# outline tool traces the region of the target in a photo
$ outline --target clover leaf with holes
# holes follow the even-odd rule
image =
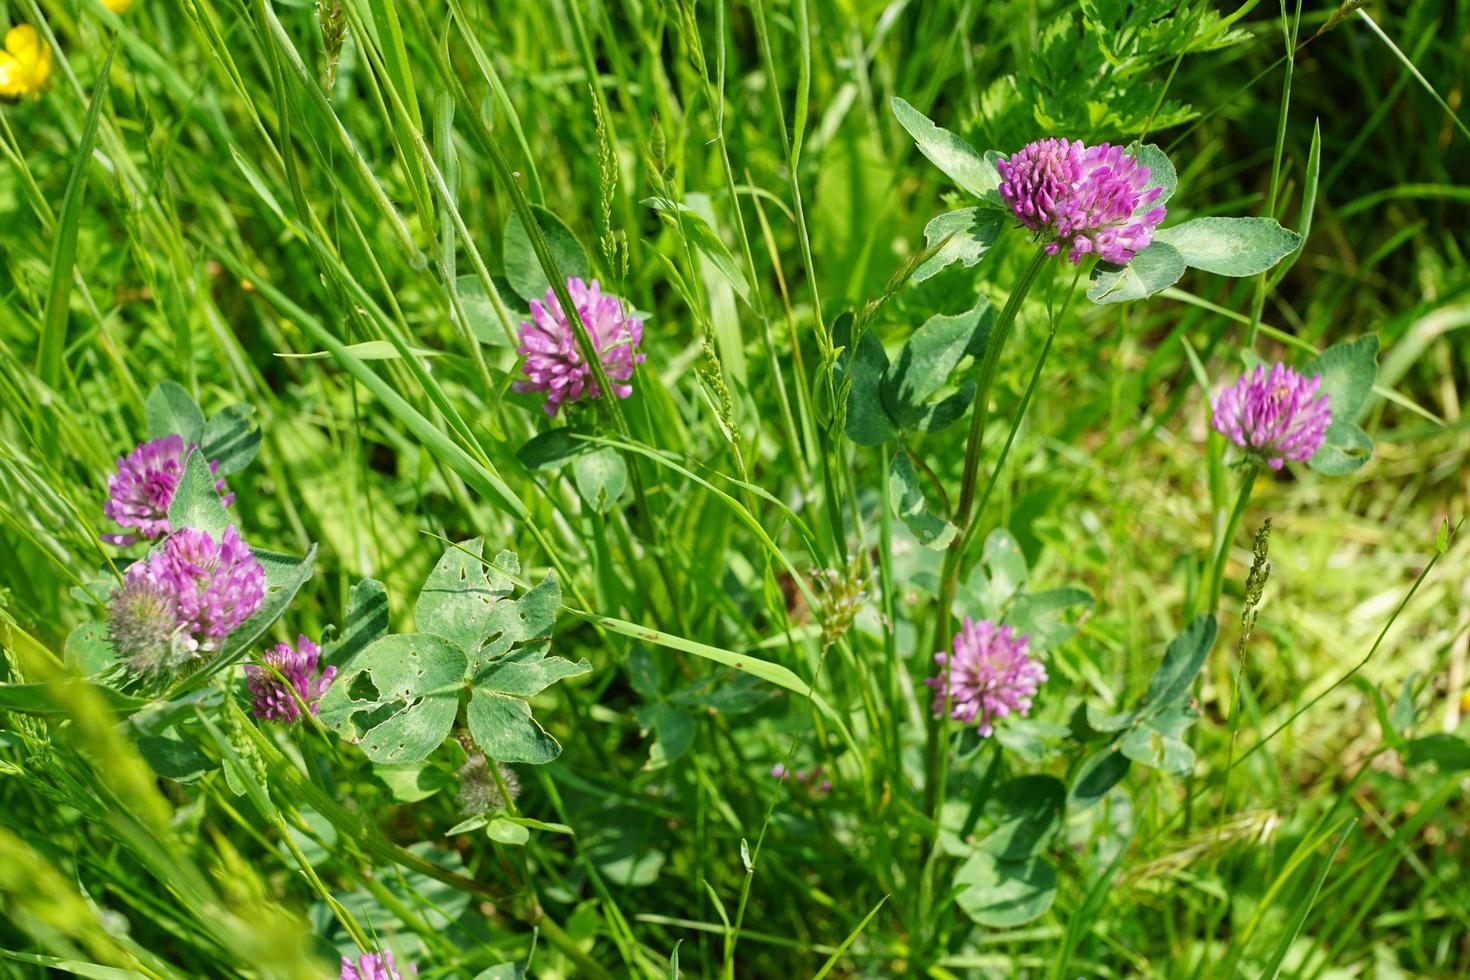
[[[448,547],[422,587],[414,610],[417,633],[383,636],[367,644],[342,665],[337,680],[319,703],[319,718],[350,742],[358,743],[372,762],[401,765],[422,761],[449,736],[462,706],[471,736],[488,757],[504,762],[543,764],[560,755],[560,744],[534,720],[528,700],[558,680],[590,671],[590,663],[547,656],[561,595],[558,581],[551,575],[518,598],[513,598],[521,568],[516,554],[503,550],[488,564],[483,559],[483,541],[478,538]]]

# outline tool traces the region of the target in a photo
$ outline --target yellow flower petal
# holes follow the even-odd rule
[[[12,28],[5,36],[5,49],[28,71],[36,64],[44,47],[39,34],[32,25],[24,24]]]
[[[14,97],[39,91],[49,76],[51,61],[51,51],[34,27],[27,25],[18,25],[6,33],[5,40],[5,51],[0,53],[0,95]]]
[[[101,0],[102,4],[114,13],[119,14],[126,13],[132,6],[134,0]]]
[[[26,74],[16,59],[7,52],[0,51],[0,96],[9,97],[16,97],[26,93],[24,81]]]

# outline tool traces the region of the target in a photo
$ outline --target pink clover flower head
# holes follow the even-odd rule
[[[1232,442],[1264,460],[1274,470],[1280,470],[1286,460],[1300,462],[1311,458],[1322,445],[1331,417],[1328,394],[1320,393],[1322,379],[1320,374],[1309,378],[1285,365],[1278,363],[1271,366],[1259,365],[1216,395],[1213,405],[1213,427]]]
[[[232,526],[227,526],[218,543],[205,531],[188,527],[172,534],[147,557],[127,567],[123,584],[113,592],[109,604],[109,637],[122,659],[140,676],[170,674],[220,647],[224,638],[253,614],[263,602],[266,583],[264,569]]]
[[[339,980],[402,980],[402,975],[397,970],[390,950],[376,953],[365,953],[355,959],[344,956],[341,959],[341,971]],[[407,970],[410,977],[417,976],[416,966],[408,965]]]
[[[1149,208],[1162,192],[1160,187],[1146,189],[1151,171],[1117,145],[1085,146],[1082,142],[1048,137],[1028,144],[1007,159],[998,161],[1001,199],[1022,224],[1042,235],[1047,253],[1054,255],[1066,247],[1068,260],[1077,265],[1089,253],[1106,261],[1120,266],[1149,245],[1167,210],[1161,205]]]
[[[303,716],[298,701],[307,704],[312,712],[316,712],[316,702],[332,684],[338,668],[331,666],[318,674],[320,647],[304,635],[299,635],[296,649],[285,643],[279,643],[260,656],[260,664],[247,664],[244,669],[252,700],[252,711],[256,718],[293,724]],[[281,676],[269,669],[274,668]]]
[[[192,444],[186,445],[178,434],[140,443],[133,451],[117,459],[117,470],[108,480],[109,499],[104,504],[104,516],[125,528],[136,528],[136,534],[110,534],[102,536],[106,542],[128,547],[139,539],[152,540],[166,535],[172,530],[167,512],[184,469],[184,463]],[[226,507],[235,499],[222,479],[215,482]],[[218,460],[209,462],[211,472],[218,472]]]
[[[264,569],[233,526],[228,525],[217,543],[206,531],[186,527],[171,535],[164,543],[165,572],[175,589],[182,624],[196,640],[201,651],[214,651],[228,634],[238,627],[258,609],[263,601],[266,583]]]
[[[1011,628],[986,620],[974,621],[966,617],[960,630],[954,637],[952,653],[937,652],[934,659],[941,669],[939,675],[924,682],[935,691],[932,708],[936,716],[942,716],[948,703],[951,717],[967,724],[975,724],[982,738],[993,734],[995,721],[1012,714],[1027,715],[1038,687],[1048,679],[1044,666],[1028,654],[1028,636],[1014,634]]]
[[[524,379],[512,384],[515,392],[546,392],[545,411],[554,418],[562,404],[601,396],[592,368],[583,357],[576,335],[552,289],[548,289],[544,300],[531,300],[531,320],[521,322],[518,354],[522,355]],[[626,315],[622,300],[602,291],[597,279],[589,284],[576,277],[567,278],[567,287],[617,396],[625,399],[632,393],[631,380],[635,365],[645,359],[637,349],[642,340],[643,321]]]

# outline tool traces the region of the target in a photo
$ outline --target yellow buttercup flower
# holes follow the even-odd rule
[[[8,31],[4,40],[4,50],[0,52],[0,96],[16,97],[39,92],[49,76],[51,64],[51,51],[34,27],[27,25],[19,25]]]
[[[99,0],[102,4],[115,14],[122,14],[127,12],[133,4],[133,0]]]

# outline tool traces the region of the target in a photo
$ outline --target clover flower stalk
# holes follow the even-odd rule
[[[232,525],[226,527],[218,542],[206,531],[187,527],[172,534],[147,557],[127,567],[122,584],[109,597],[108,636],[124,664],[137,676],[148,678],[168,677],[218,651],[227,636],[247,620],[262,604],[266,585],[264,569]]]
[[[1153,204],[1162,193],[1162,187],[1149,187],[1150,170],[1120,148],[1106,143],[1089,147],[1078,141],[1050,138],[1032,142],[997,164],[1001,200],[1021,223],[1038,234],[1048,255],[1055,255],[1066,249],[1067,259],[1075,265],[1093,253],[1106,262],[1123,265],[1152,242],[1155,230],[1166,215],[1165,206]]]
[[[514,382],[513,391],[546,393],[545,412],[554,417],[564,403],[598,399],[601,395],[597,369],[588,362],[575,330],[553,290],[548,289],[544,299],[530,301],[531,320],[521,322],[518,353],[525,359],[522,368],[525,379]],[[643,320],[627,315],[622,299],[603,293],[597,279],[589,283],[571,276],[565,284],[602,370],[615,396],[626,399],[632,393],[630,382],[636,364],[642,362],[645,356],[636,350],[642,339]]]
[[[294,724],[302,718],[301,704],[305,704],[312,713],[316,713],[316,703],[331,685],[338,669],[334,665],[318,672],[320,648],[304,634],[299,636],[295,650],[287,643],[279,643],[260,656],[258,664],[247,664],[244,669],[252,703],[252,711],[256,718]]]
[[[999,191],[1003,202],[1022,223],[1036,232],[1043,244],[1022,273],[995,322],[982,361],[967,440],[960,495],[950,520],[957,528],[944,559],[936,605],[934,646],[944,646],[950,638],[951,614],[965,555],[976,531],[976,498],[990,399],[1001,356],[1023,302],[1049,258],[1066,248],[1068,260],[1077,265],[1089,253],[1111,262],[1124,263],[1152,242],[1153,232],[1165,215],[1165,208],[1155,203],[1163,191],[1146,187],[1152,174],[1135,160],[1110,145],[1088,148],[1079,142],[1052,139],[1030,144],[997,165],[1001,180]],[[937,823],[948,781],[948,716],[943,716],[928,732],[924,809]],[[923,866],[919,888],[921,909],[930,909],[934,896],[934,880],[941,850],[936,840]],[[1022,421],[1051,346],[1050,337],[1038,361],[1032,384],[1013,419],[1011,440]],[[998,462],[990,484],[1000,472]]]
[[[945,716],[975,726],[982,737],[993,735],[995,722],[1013,714],[1023,716],[1029,713],[1036,691],[1047,678],[1046,668],[1029,654],[1027,635],[1016,635],[1011,627],[988,620],[975,621],[966,617],[960,631],[954,636],[951,653],[937,652],[934,659],[941,669],[939,675],[924,682],[935,691],[932,708],[936,716]]]
[[[183,474],[188,453],[194,446],[185,444],[181,437],[176,434],[138,444],[130,453],[117,458],[117,470],[108,480],[109,498],[103,506],[104,516],[125,528],[136,529],[134,534],[103,534],[103,541],[122,546],[130,546],[139,539],[151,540],[164,536],[172,530],[168,517],[168,510]],[[222,479],[216,481],[216,488],[221,494],[223,503],[227,508],[234,499]],[[218,472],[218,460],[209,462],[211,473]]]
[[[1279,471],[1286,461],[1301,462],[1310,459],[1321,446],[1332,419],[1329,395],[1321,392],[1321,375],[1308,377],[1279,362],[1269,367],[1259,364],[1217,395],[1212,406],[1212,426],[1229,440],[1246,451],[1241,487],[1222,535],[1216,546],[1210,582],[1210,610],[1217,610],[1223,591],[1223,583],[1230,545],[1236,535],[1262,464]]]

